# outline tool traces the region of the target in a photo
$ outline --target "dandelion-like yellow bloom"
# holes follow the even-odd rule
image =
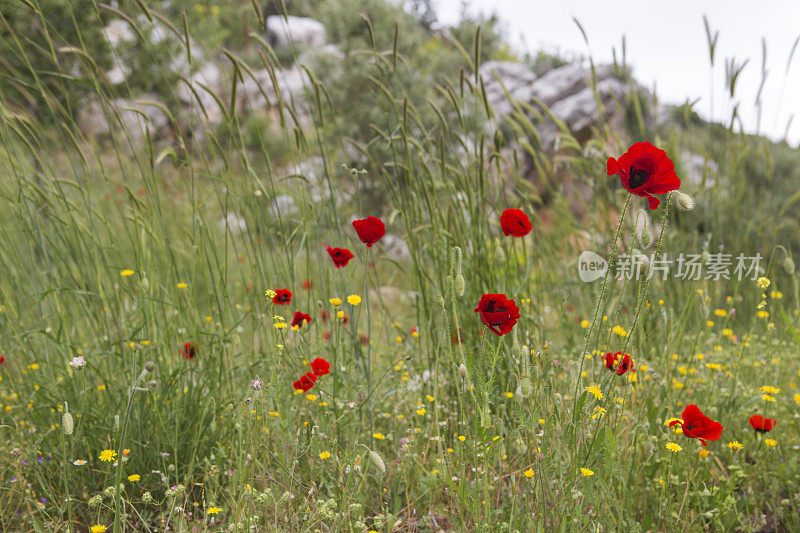
[[[184,282],[180,282],[175,286],[180,289],[184,289],[188,287],[188,284]]]
[[[628,332],[622,327],[618,325],[612,328],[612,332],[620,336],[624,337],[628,335]]]
[[[463,436],[458,436],[458,440],[461,442],[464,442],[466,440],[466,436],[465,436],[461,435]]]
[[[271,289],[269,289],[265,291],[265,296],[268,300],[272,300],[277,294],[277,292]]]
[[[215,515],[223,511],[223,509],[219,507],[214,506],[207,508],[207,514]]]
[[[107,527],[104,525],[93,525],[95,526],[91,526],[90,531],[92,533],[104,533],[107,531]]]
[[[591,326],[591,323],[587,320],[582,320],[580,324],[581,328],[587,328]]]
[[[343,311],[342,312],[341,310],[337,312],[337,318],[342,319],[343,319],[345,315]]]
[[[594,475],[594,471],[588,468],[581,467],[580,470],[581,474],[585,477],[588,477]]]
[[[769,278],[765,277],[759,277],[757,280],[757,284],[760,289],[765,290],[769,287],[771,282]]]
[[[701,458],[705,458],[709,456],[710,454],[710,453],[706,448],[699,450],[698,454]]]
[[[350,305],[355,306],[359,305],[362,301],[361,297],[355,294],[352,294],[347,297],[347,301]]]
[[[105,449],[100,453],[99,458],[102,461],[107,462],[111,462],[115,460],[117,456],[117,452],[109,449]]]
[[[723,309],[715,309],[714,314],[717,316],[722,317],[726,317],[727,315],[727,311]]]
[[[767,394],[762,394],[761,397],[764,401],[770,402],[774,402],[776,401],[774,397]]]
[[[800,404],[800,394],[795,394],[794,397],[794,401],[798,404]]]
[[[424,416],[426,414],[426,410],[423,406],[422,408],[416,410],[416,414],[420,416]]]
[[[775,439],[767,438],[769,439],[765,439],[764,442],[767,446],[772,447],[776,446],[777,445],[777,441]]]
[[[386,437],[381,433],[373,433],[373,438],[377,439],[378,440],[384,440]]]
[[[329,459],[331,455],[328,451],[324,451],[319,454],[319,458],[323,460]]]
[[[282,329],[286,328],[288,324],[285,322],[277,322],[273,324],[276,329]]]
[[[136,482],[141,480],[140,475],[136,474],[133,474],[128,476],[128,480],[132,482]]]
[[[676,443],[670,442],[666,444],[666,448],[670,451],[676,453],[682,450],[682,447]]]
[[[737,451],[743,448],[743,446],[740,442],[736,441],[732,441],[727,443],[727,446],[733,451]]]
[[[133,270],[129,269],[125,269],[120,272],[120,275],[124,277],[128,277],[134,274],[136,272]],[[100,526],[104,528],[106,527],[104,526]]]
[[[531,467],[522,473],[526,476],[525,477],[529,479],[533,477],[534,476],[534,472]]]
[[[592,385],[590,386],[585,388],[584,390],[595,396],[596,399],[600,400],[604,399],[604,395],[600,389],[597,385]]]
[[[317,400],[317,396],[314,394],[307,394],[306,397],[307,400],[311,402],[313,402]]]
[[[779,390],[781,389],[770,386],[766,385],[768,386],[763,386],[760,388],[760,392],[764,394],[777,394],[781,391]]]

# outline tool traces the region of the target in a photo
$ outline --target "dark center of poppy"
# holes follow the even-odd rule
[[[688,425],[684,425],[683,427],[684,431],[691,431],[697,427],[696,425],[692,424]]]
[[[634,189],[644,185],[649,177],[647,170],[631,167],[629,171],[629,180],[628,182],[629,188]]]

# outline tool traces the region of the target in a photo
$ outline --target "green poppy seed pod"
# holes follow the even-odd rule
[[[685,211],[692,211],[695,207],[695,201],[690,195],[677,191],[674,195],[675,203],[680,210]]]
[[[528,398],[532,391],[532,383],[530,378],[524,377],[520,382],[520,388],[524,398]]]
[[[369,450],[369,457],[374,466],[382,473],[385,473],[386,471],[385,463],[384,462],[379,454],[373,450]]]
[[[795,271],[795,264],[791,257],[787,256],[784,261],[783,264],[784,271],[789,275],[794,275]]]
[[[462,363],[459,367],[459,373],[462,380],[465,380],[467,376],[467,369],[465,365],[463,364]]]
[[[64,406],[65,406],[63,415],[62,416],[62,428],[65,435],[72,435],[74,428],[74,423],[73,418],[71,414],[68,409],[67,403],[65,401]]]
[[[460,273],[458,273],[455,278],[455,287],[456,291],[459,296],[463,296],[465,291],[465,281],[464,276]]]

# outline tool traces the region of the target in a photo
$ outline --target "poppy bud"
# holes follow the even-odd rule
[[[513,357],[519,361],[521,358],[521,349],[517,339],[517,332],[515,329],[513,332],[512,348],[511,352]]]
[[[528,398],[532,391],[532,385],[531,381],[527,376],[521,380],[520,384],[520,388],[524,398]]]
[[[152,380],[148,382],[148,388],[152,390],[153,389],[154,389],[158,386],[158,382],[156,380]]]
[[[462,363],[459,367],[459,373],[462,380],[465,380],[467,376],[467,369],[465,365],[463,364]]]
[[[152,361],[147,361],[145,364],[145,370],[148,372],[153,372],[155,368],[155,363]]]
[[[62,425],[63,431],[65,435],[72,435],[74,428],[74,423],[73,418],[70,412],[69,413],[67,402],[64,402],[64,408],[65,412],[62,416]]]
[[[677,191],[674,195],[675,202],[679,209],[683,211],[690,211],[694,209],[695,205],[695,201],[690,195]]]
[[[784,261],[783,264],[784,271],[789,275],[794,275],[795,271],[795,264],[791,257],[787,256]]]
[[[385,463],[384,462],[379,454],[373,450],[369,450],[369,457],[371,461],[374,465],[381,473],[385,473],[386,471]]]
[[[148,291],[149,287],[149,282],[147,277],[144,274],[141,280],[141,286],[142,288],[145,292]]]
[[[480,409],[480,424],[483,429],[489,428],[490,424],[490,416],[488,402],[485,402],[483,406]]]
[[[515,391],[514,395],[515,399],[518,403],[522,404],[525,399],[525,398],[522,392],[521,386],[518,386]]]
[[[455,289],[459,296],[463,296],[465,289],[465,280],[463,275],[460,273],[456,275],[455,282]]]
[[[639,237],[639,241],[642,247],[646,249],[648,248],[652,242],[652,235],[648,228],[645,226],[642,231]]]

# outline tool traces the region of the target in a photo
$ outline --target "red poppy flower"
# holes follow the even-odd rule
[[[766,418],[760,415],[753,415],[749,418],[749,422],[755,431],[760,432],[767,432],[771,430],[777,424],[777,420],[775,419]]]
[[[331,337],[331,332],[329,331],[325,331],[323,334],[323,336],[324,340],[329,341]]]
[[[614,354],[608,352],[605,356],[605,366],[609,371],[613,371],[618,375],[622,375],[632,369],[633,365],[629,354],[623,354],[621,351]]]
[[[378,217],[370,216],[365,219],[352,221],[352,225],[356,231],[361,241],[367,245],[367,247],[371,247],[385,235],[385,225]]]
[[[196,357],[196,346],[191,342],[186,342],[181,349],[180,353],[183,359],[187,359],[192,360]]]
[[[297,326],[298,327],[302,327],[303,325],[311,322],[312,318],[309,314],[305,314],[299,311],[294,313],[293,319],[291,325],[293,327]]]
[[[304,392],[306,392],[313,387],[318,377],[312,372],[308,372],[302,376],[296,381],[293,384],[294,389],[301,390]]]
[[[327,321],[329,318],[329,314],[326,310],[322,310],[320,315],[323,322],[327,322]]]
[[[317,357],[310,363],[313,373],[317,376],[327,375],[330,371],[331,366],[329,362],[323,358]]]
[[[292,293],[290,290],[283,288],[285,289],[281,289],[275,290],[276,294],[273,298],[273,303],[277,305],[288,305],[291,301],[292,297]]]
[[[720,438],[724,427],[718,422],[712,420],[708,417],[704,415],[696,405],[691,404],[686,406],[682,414],[682,421],[674,421],[669,424],[669,428],[675,425],[681,425],[683,433],[686,437],[699,439],[704,447],[707,445],[707,441],[715,441]]]
[[[0,356],[0,364],[6,363],[5,362],[5,358],[4,356]]]
[[[661,201],[653,196],[667,193],[680,187],[681,183],[674,170],[674,164],[664,151],[657,148],[648,142],[639,142],[632,145],[618,160],[610,157],[607,162],[607,172],[609,176],[619,174],[621,179],[622,186],[631,193],[648,199],[649,207],[656,210]]]
[[[302,284],[302,288],[306,290],[311,290],[313,286],[313,282],[309,279],[305,279]]]
[[[480,314],[481,320],[491,331],[498,335],[503,335],[509,333],[520,317],[519,310],[514,301],[509,299],[503,294],[483,294],[477,307],[473,310]]]
[[[507,236],[522,237],[528,234],[532,228],[531,223],[527,215],[521,209],[506,209],[501,215],[500,220],[502,232]]]
[[[327,250],[336,268],[341,268],[347,265],[348,263],[354,256],[351,251],[345,248],[334,247],[328,246]]]
[[[359,339],[360,343],[364,345],[368,344],[369,340],[369,337],[365,334],[361,334],[359,337]]]

